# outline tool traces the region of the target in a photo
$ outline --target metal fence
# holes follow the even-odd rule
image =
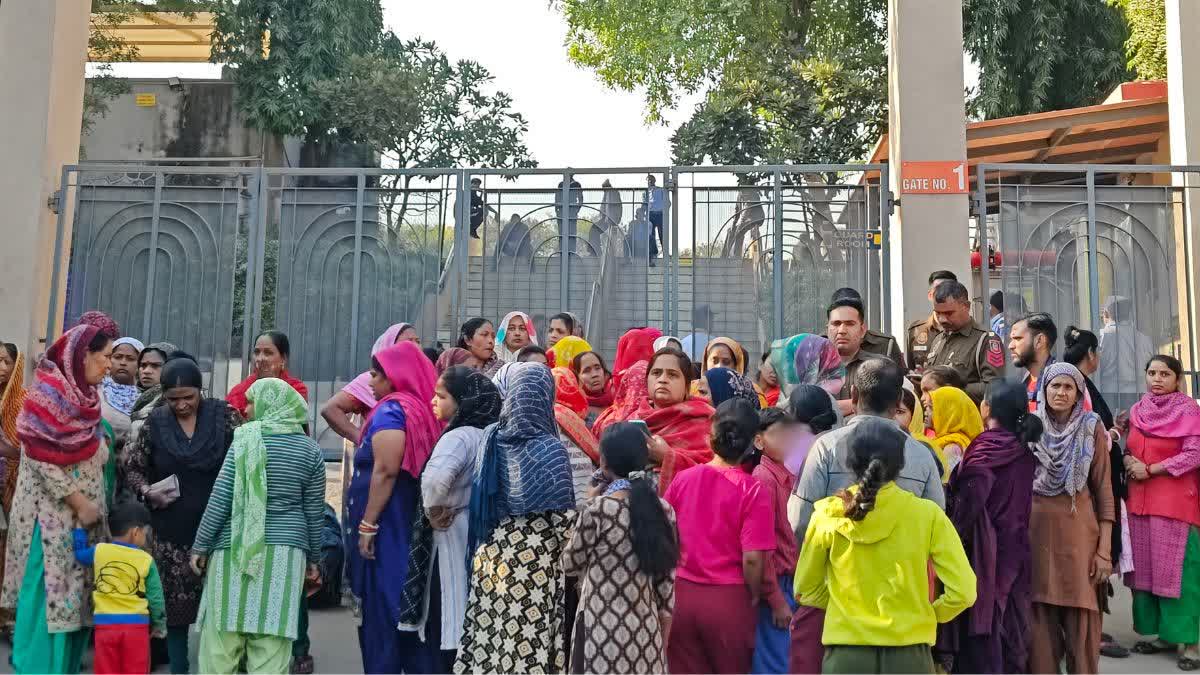
[[[619,335],[632,326],[655,325],[676,336],[696,331],[734,336],[757,356],[773,337],[821,329],[828,296],[839,286],[854,286],[865,294],[873,325],[887,322],[887,189],[886,167],[857,165],[498,170],[281,169],[244,166],[92,164],[65,167],[60,199],[73,203],[72,239],[59,238],[54,283],[67,283],[66,306],[51,312],[71,322],[88,308],[107,310],[130,333],[147,342],[167,339],[199,358],[213,392],[224,392],[248,373],[253,337],[266,329],[280,329],[291,337],[290,371],[307,382],[312,394],[312,428],[332,447],[335,442],[317,413],[318,406],[367,365],[371,344],[388,325],[403,320],[415,323],[425,344],[453,342],[459,323],[474,315],[497,319],[512,310],[526,311],[544,331],[546,316],[569,310],[581,318],[593,345],[611,356]]]
[[[1183,172],[1171,167],[1139,165],[996,165],[976,167],[976,207],[979,250],[998,256],[980,255],[983,298],[995,287],[1005,292],[1005,312],[1010,324],[1028,311],[1046,311],[1054,317],[1061,335],[1070,324],[1095,332],[1101,341],[1099,370],[1091,376],[1114,409],[1126,409],[1145,389],[1143,371],[1149,356],[1164,352],[1180,358],[1191,375],[1192,394],[1196,394],[1196,348],[1189,318],[1192,313],[1190,254],[1183,209],[1190,190],[1176,185]]]

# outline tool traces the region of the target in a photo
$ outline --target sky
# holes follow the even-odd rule
[[[568,60],[565,46],[566,24],[560,13],[550,8],[548,0],[439,0],[435,2],[416,2],[412,0],[383,0],[385,25],[402,37],[420,37],[435,41],[451,59],[471,59],[483,64],[495,77],[495,86],[512,94],[515,109],[523,114],[530,125],[526,144],[542,167],[664,166],[670,164],[670,137],[674,129],[689,118],[700,97],[691,95],[680,101],[663,124],[646,124],[643,98],[639,93],[615,91],[602,84],[592,71],[577,67]],[[115,64],[114,74],[132,77],[219,77],[219,67],[208,64]],[[964,57],[968,86],[976,79],[976,68]]]

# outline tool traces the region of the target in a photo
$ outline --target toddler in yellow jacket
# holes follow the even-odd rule
[[[860,421],[848,441],[847,464],[859,481],[846,491],[818,502],[804,538],[793,587],[799,603],[827,610],[822,639],[825,648],[823,673],[935,672],[930,648],[936,641],[937,624],[947,622],[972,605],[976,598],[976,579],[955,529],[938,505],[899,488],[893,481],[903,466],[905,435],[893,421],[880,418]],[[945,591],[930,604],[928,566],[930,560]]]
[[[118,504],[108,519],[113,541],[89,546],[85,529],[74,530],[74,552],[78,563],[93,567],[94,583],[95,654],[93,671],[98,675],[110,673],[148,673],[150,668],[149,643],[152,631],[157,636],[165,636],[165,605],[160,578],[153,557],[143,549],[147,546],[150,528],[150,513],[141,503]]]

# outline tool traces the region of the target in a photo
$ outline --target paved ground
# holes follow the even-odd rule
[[[333,609],[329,610],[314,610],[311,615],[312,652],[318,673],[361,673],[361,662],[355,623],[352,616],[345,610]],[[1139,656],[1133,655],[1127,659],[1101,659],[1101,672],[1114,674],[1135,673],[1177,673],[1172,655]],[[1105,629],[1126,647],[1131,647],[1137,637],[1132,628],[1130,609],[1131,595],[1122,587],[1114,600],[1114,613],[1106,618]],[[328,467],[327,497],[331,504],[339,504],[341,495],[340,464],[332,463]],[[13,672],[8,660],[12,646],[5,643],[0,646],[0,674]],[[192,635],[193,671],[196,665],[195,652],[199,637]],[[85,672],[90,672],[90,663],[85,661]],[[165,667],[157,672],[169,672]]]

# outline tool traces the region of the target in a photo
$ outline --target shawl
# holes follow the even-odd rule
[[[466,349],[459,347],[451,347],[443,352],[439,357],[436,364],[436,370],[439,375],[443,373],[450,368],[466,364],[472,357],[471,353]],[[483,370],[480,368],[472,368],[476,370]]]
[[[637,419],[644,420],[652,434],[659,436],[670,446],[671,452],[660,467],[659,492],[664,493],[675,475],[687,468],[710,461],[713,456],[708,437],[712,418],[716,410],[704,399],[692,398],[666,408],[655,408],[650,404],[647,383],[648,362],[640,362],[629,369],[617,391],[615,403],[600,416],[592,426],[596,438],[602,437],[603,431],[614,423]]]
[[[971,636],[991,634],[993,630],[993,621],[998,614],[994,608],[1008,606],[1008,598],[1022,570],[1028,569],[1031,557],[1028,541],[1028,511],[1023,520],[1016,522],[999,520],[987,508],[996,472],[1020,461],[1033,461],[1029,447],[1009,431],[997,428],[984,431],[972,441],[959,465],[955,469],[947,487],[949,516],[967,549],[970,562],[977,575],[978,600],[964,617]],[[1024,482],[1013,494],[1014,503],[1029,505],[1032,499],[1032,485]],[[1017,545],[1011,540],[1017,532],[1024,540],[1023,545]],[[1002,553],[1005,557],[1002,563],[997,559]]]
[[[756,391],[765,403],[765,407],[776,407],[780,398],[781,390],[778,386],[769,389],[765,389],[755,382],[754,386]]]
[[[628,330],[618,341],[617,348],[612,370],[613,378],[618,389],[625,371],[641,361],[649,361],[655,352],[654,343],[662,335],[661,331],[655,328],[645,327]]]
[[[846,372],[836,348],[830,341],[822,336],[810,334],[800,334],[790,338],[777,340],[772,343],[770,351],[770,361],[778,376],[784,395],[789,395],[792,389],[799,384],[816,384],[835,396],[839,394],[846,378]]]
[[[133,406],[141,392],[136,385],[123,385],[116,382],[109,376],[105,376],[101,386],[106,401],[115,409],[128,416]]]
[[[454,379],[448,383],[447,390],[457,403],[457,411],[442,433],[443,436],[450,431],[459,427],[471,427],[483,429],[497,421],[501,411],[503,400],[497,388],[488,377],[477,371],[471,371],[468,375]]]
[[[260,379],[257,374],[253,373],[232,389],[226,397],[226,401],[245,417],[248,397],[248,390]],[[308,392],[306,385],[300,380],[293,377],[286,368],[275,378],[264,378],[268,379],[280,379],[287,383],[307,402]]]
[[[574,336],[567,336],[560,340],[549,352],[553,354],[553,363],[560,366],[568,367],[577,355],[587,352],[593,351],[591,346],[587,341],[582,338]]]
[[[756,409],[760,409],[760,401],[759,396],[750,380],[733,370],[726,368],[711,368],[705,374],[705,379],[708,384],[710,394],[711,404],[714,408],[728,400],[735,398],[743,399],[752,404]]]
[[[231,552],[236,569],[253,578],[260,578],[265,571],[267,487],[266,478],[266,453],[265,436],[302,434],[308,413],[307,402],[290,382],[276,378],[264,378],[254,382],[245,393],[246,400],[254,403],[254,418],[236,429],[230,449],[235,461],[234,490],[231,512]]]
[[[674,341],[681,349],[682,345],[682,340],[676,336],[664,335],[654,340],[653,345],[654,352],[669,346],[670,341]]]
[[[1130,422],[1145,434],[1161,438],[1183,438],[1200,436],[1200,406],[1186,394],[1179,391],[1159,396],[1147,393],[1138,402],[1133,405],[1130,411]]]
[[[80,315],[77,326],[91,326],[97,328],[99,332],[107,336],[112,340],[118,340],[121,336],[121,331],[119,326],[116,321],[107,314],[97,310],[90,310]]]
[[[404,451],[400,468],[414,477],[419,477],[444,426],[434,415],[431,405],[437,378],[434,368],[419,346],[409,342],[402,342],[384,350],[375,356],[395,390],[382,399],[364,420],[360,445],[367,440],[371,419],[385,402],[396,402],[402,409],[405,416],[405,434]]]
[[[708,368],[708,361],[709,353],[715,346],[726,346],[730,351],[734,360],[734,368],[739,375],[744,375],[746,371],[745,354],[741,345],[736,341],[731,338],[725,337],[716,337],[710,341],[704,350],[701,367],[704,369]]]
[[[373,409],[377,402],[369,384],[371,376],[369,370],[355,377],[349,384],[342,388],[343,391],[363,404],[367,410]],[[398,336],[409,329],[414,328],[412,324],[401,322],[391,326],[377,338],[371,349],[371,356],[375,357],[383,350],[396,344]]]
[[[182,465],[196,471],[210,471],[222,464],[227,449],[230,409],[227,403],[219,399],[207,398],[202,400],[197,410],[195,429],[191,438],[187,438],[169,405],[155,407],[147,418],[147,431],[154,446],[166,452]]]
[[[593,395],[584,389],[584,394],[587,400],[588,406],[597,408],[606,409],[612,405],[614,401],[613,385],[611,377],[606,380],[604,388],[601,393],[597,395]]]
[[[20,442],[17,430],[17,421],[22,408],[25,397],[24,378],[24,355],[19,352],[12,368],[9,379],[0,399],[0,431],[9,445],[19,448]]]
[[[563,367],[557,367],[552,369],[555,385],[555,401],[580,416],[586,415],[588,407],[588,402],[575,375],[570,369]]]
[[[1061,494],[1075,495],[1086,485],[1095,451],[1095,429],[1100,420],[1096,413],[1085,410],[1083,394],[1086,390],[1083,375],[1075,366],[1059,361],[1045,369],[1038,395],[1037,415],[1041,418],[1044,428],[1042,438],[1034,447],[1034,453],[1038,461],[1034,481],[1034,493],[1044,496],[1055,496]],[[1077,401],[1066,422],[1059,424],[1048,409],[1046,391],[1050,383],[1063,375],[1072,378],[1078,390]]]
[[[100,398],[96,387],[88,384],[85,378],[84,360],[88,345],[100,330],[93,325],[80,325],[66,332],[51,346],[35,371],[35,381],[27,391],[17,422],[17,434],[23,446],[25,455],[31,459],[61,466],[77,463],[93,457],[99,446],[101,413]]]
[[[565,512],[575,508],[574,486],[569,456],[556,427],[553,405],[554,385],[550,371],[536,362],[512,364],[510,395],[505,400],[499,422],[488,427],[483,444],[483,454],[477,465],[470,503],[468,556],[472,556],[478,546],[489,539],[496,526],[506,517],[551,511]]]
[[[531,345],[539,345],[534,324],[530,316],[526,312],[514,311],[504,316],[497,328],[496,339],[496,354],[503,363],[511,363],[516,361],[520,350],[513,351],[509,349],[505,343],[506,336],[509,324],[513,318],[519,317],[523,319],[530,341]]]
[[[491,379],[498,392],[502,399],[506,399],[512,383],[515,372],[519,370],[518,363],[513,363],[509,364],[504,364]]]

